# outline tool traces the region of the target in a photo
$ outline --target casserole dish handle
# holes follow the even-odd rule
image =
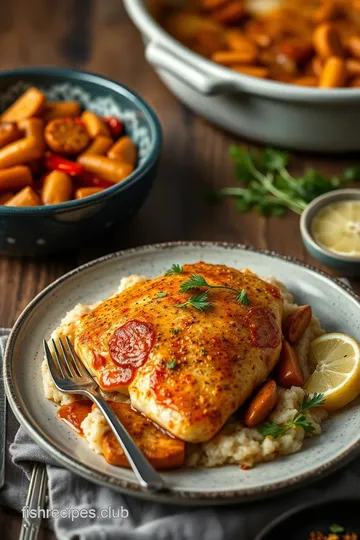
[[[164,70],[168,72],[182,82],[186,84],[196,91],[206,95],[217,94],[235,90],[234,82],[229,79],[221,79],[213,77],[189,62],[188,58],[178,53],[176,54],[172,51],[168,50],[164,45],[150,41],[146,48],[145,54],[148,61],[156,68]]]

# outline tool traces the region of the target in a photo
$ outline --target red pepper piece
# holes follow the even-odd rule
[[[118,119],[116,117],[110,116],[112,117],[104,117],[103,119],[109,129],[111,134],[115,139],[121,136],[124,132],[124,126],[122,122]]]
[[[80,164],[64,158],[57,154],[51,153],[47,153],[45,159],[45,168],[51,171],[56,170],[64,172],[72,176],[76,176],[84,172],[84,167]]]

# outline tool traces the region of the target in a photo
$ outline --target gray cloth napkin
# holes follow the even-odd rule
[[[269,521],[298,504],[334,497],[339,498],[360,495],[360,460],[354,461],[344,469],[317,483],[310,486],[279,497],[268,495],[263,502],[203,508],[174,506],[144,501],[128,496],[124,496],[107,488],[96,485],[58,466],[54,460],[36,445],[23,427],[19,426],[8,406],[7,437],[6,485],[0,493],[0,504],[21,511],[25,503],[29,477],[34,460],[45,463],[47,468],[49,495],[49,508],[58,511],[69,508],[92,510],[98,515],[101,509],[110,507],[117,509],[122,507],[128,511],[128,517],[98,518],[91,517],[74,519],[63,517],[52,518],[50,525],[59,540],[236,540],[254,540],[255,536]],[[9,330],[0,330],[0,363],[1,365],[6,340]]]

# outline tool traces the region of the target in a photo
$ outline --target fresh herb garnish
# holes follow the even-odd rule
[[[345,528],[340,525],[336,524],[334,524],[329,527],[329,532],[333,534],[337,534],[345,532]]]
[[[168,293],[164,292],[158,292],[157,297],[158,298],[163,298],[168,296]]]
[[[179,274],[183,273],[183,268],[182,266],[177,264],[173,264],[171,268],[164,274],[166,275],[170,275]]]
[[[205,348],[201,348],[201,350],[202,354],[206,356],[207,354],[208,356],[208,352]]]
[[[200,310],[198,311],[203,311],[208,308],[212,306],[212,303],[208,301],[208,296],[207,292],[206,292],[199,295],[190,297],[187,301],[181,304],[173,306],[179,308],[187,308],[188,306],[195,307],[193,308]]]
[[[176,368],[177,364],[177,360],[175,359],[170,360],[167,364],[167,367],[172,370]]]
[[[323,405],[325,401],[324,395],[320,393],[316,393],[312,395],[306,394],[305,395],[299,409],[289,424],[282,426],[269,422],[266,423],[258,427],[258,430],[264,437],[269,436],[276,438],[280,437],[290,429],[298,427],[302,427],[306,433],[311,433],[315,430],[313,426],[306,418],[305,411]]]
[[[232,291],[236,293],[236,301],[245,305],[249,305],[249,299],[244,289],[240,290],[236,289],[232,287],[221,285],[210,285],[203,276],[192,274],[189,280],[181,284],[180,288],[180,292],[183,293],[187,292],[191,289],[196,289],[202,287],[207,287],[208,291],[207,292],[211,289],[224,289]]]
[[[177,335],[180,331],[180,329],[173,329],[171,330],[173,335]]]
[[[300,214],[312,200],[318,196],[333,190],[344,187],[352,182],[360,181],[360,167],[347,168],[341,176],[326,176],[311,168],[306,169],[302,176],[295,177],[288,171],[289,159],[289,154],[275,149],[268,148],[261,152],[255,152],[233,145],[230,149],[229,154],[234,163],[236,176],[242,186],[223,188],[214,194],[218,200],[228,196],[235,198],[238,211],[245,212],[255,209],[258,214],[266,216],[274,215],[279,216],[284,215],[287,209]]]

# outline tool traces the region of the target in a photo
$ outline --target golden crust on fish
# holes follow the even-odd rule
[[[105,301],[87,315],[83,316],[75,334],[75,346],[77,353],[105,391],[128,392],[133,406],[176,437],[191,442],[203,442],[214,436],[232,413],[236,411],[273,369],[279,357],[281,346],[281,327],[282,305],[278,288],[266,283],[252,273],[239,271],[222,265],[212,265],[200,262],[183,266],[183,273],[162,276],[136,285],[116,296]],[[179,292],[180,286],[194,274],[201,275],[212,285],[219,285],[245,291],[249,299],[249,306],[239,302],[235,291],[226,289],[211,289],[208,294],[209,307],[203,311],[190,306],[184,308],[176,307],[192,297],[206,291],[206,287],[184,293]]]

